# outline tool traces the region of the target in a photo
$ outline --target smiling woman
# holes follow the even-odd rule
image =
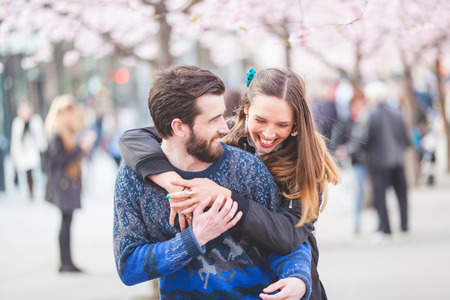
[[[271,96],[260,94],[255,97],[254,101],[250,107],[244,109],[245,115],[246,113],[248,133],[256,148],[261,153],[269,153],[281,145],[281,144],[290,134],[294,125],[294,114],[293,110],[287,102],[282,99],[275,96]]]

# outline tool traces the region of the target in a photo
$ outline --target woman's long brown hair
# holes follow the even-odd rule
[[[237,146],[240,138],[248,135],[244,130],[245,117],[244,108],[250,107],[255,96],[259,94],[277,97],[288,103],[294,112],[295,126],[299,132],[296,137],[290,136],[284,141],[281,149],[262,156],[264,162],[277,182],[282,188],[284,196],[288,199],[300,199],[302,210],[301,218],[296,226],[301,226],[306,223],[317,219],[319,212],[325,207],[327,198],[326,192],[327,183],[338,184],[341,180],[338,169],[333,158],[328,151],[323,137],[315,130],[309,108],[306,101],[304,81],[299,75],[290,70],[270,68],[265,70],[261,70],[256,73],[246,93],[243,94],[241,104],[237,111],[235,124],[228,135],[223,140],[226,144]],[[323,200],[320,206],[320,192],[324,195]]]

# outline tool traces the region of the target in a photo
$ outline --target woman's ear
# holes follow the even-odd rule
[[[182,122],[179,118],[176,118],[172,121],[171,126],[171,127],[175,135],[182,137],[184,137],[186,134],[186,130],[188,126]]]
[[[248,115],[249,108],[248,107],[244,107],[243,111],[244,109],[244,114],[247,115]]]

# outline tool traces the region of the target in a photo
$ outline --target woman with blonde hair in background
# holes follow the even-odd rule
[[[60,210],[62,215],[61,226],[59,234],[60,257],[61,261],[59,272],[80,272],[81,270],[73,264],[71,253],[71,228],[72,218],[74,210],[81,207],[82,171],[81,164],[81,160],[84,155],[88,154],[92,147],[95,137],[92,133],[80,135],[83,124],[77,101],[72,95],[65,94],[56,97],[51,104],[44,126],[49,141],[45,159],[45,168],[47,176],[47,186],[45,199],[57,206]]]

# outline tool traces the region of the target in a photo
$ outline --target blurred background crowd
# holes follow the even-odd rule
[[[402,115],[411,147],[406,147],[404,168],[408,188],[423,186],[434,187],[450,169],[450,126],[449,122],[450,74],[450,2],[439,0],[379,0],[306,1],[302,0],[263,1],[259,0],[109,0],[97,1],[80,0],[62,1],[40,0],[22,1],[0,0],[0,205],[17,201],[42,202],[50,179],[46,169],[54,158],[48,155],[52,142],[49,132],[58,132],[62,138],[65,150],[80,147],[79,161],[73,165],[73,176],[68,179],[90,180],[91,189],[112,191],[112,184],[95,184],[91,165],[98,159],[108,166],[100,176],[114,178],[121,159],[117,143],[119,136],[127,129],[152,124],[147,107],[147,99],[152,73],[160,67],[176,64],[193,64],[209,69],[222,78],[227,86],[226,99],[230,114],[245,86],[245,74],[249,68],[290,67],[305,79],[309,103],[317,128],[327,138],[329,147],[345,176],[342,190],[351,201],[351,233],[357,236],[361,234],[361,214],[363,210],[373,208],[371,177],[358,140],[358,130],[378,104],[367,98],[367,85],[375,80],[384,82],[388,104]],[[75,110],[69,118],[74,125],[70,133],[66,132],[69,121],[56,126],[51,106],[61,97],[70,97]],[[68,239],[63,227],[70,231],[71,212],[81,205],[76,203],[71,208],[62,208],[62,224],[59,239]],[[375,219],[370,230],[375,232],[379,220]],[[7,236],[5,228],[0,228],[3,236]],[[104,201],[110,205],[112,197]]]

